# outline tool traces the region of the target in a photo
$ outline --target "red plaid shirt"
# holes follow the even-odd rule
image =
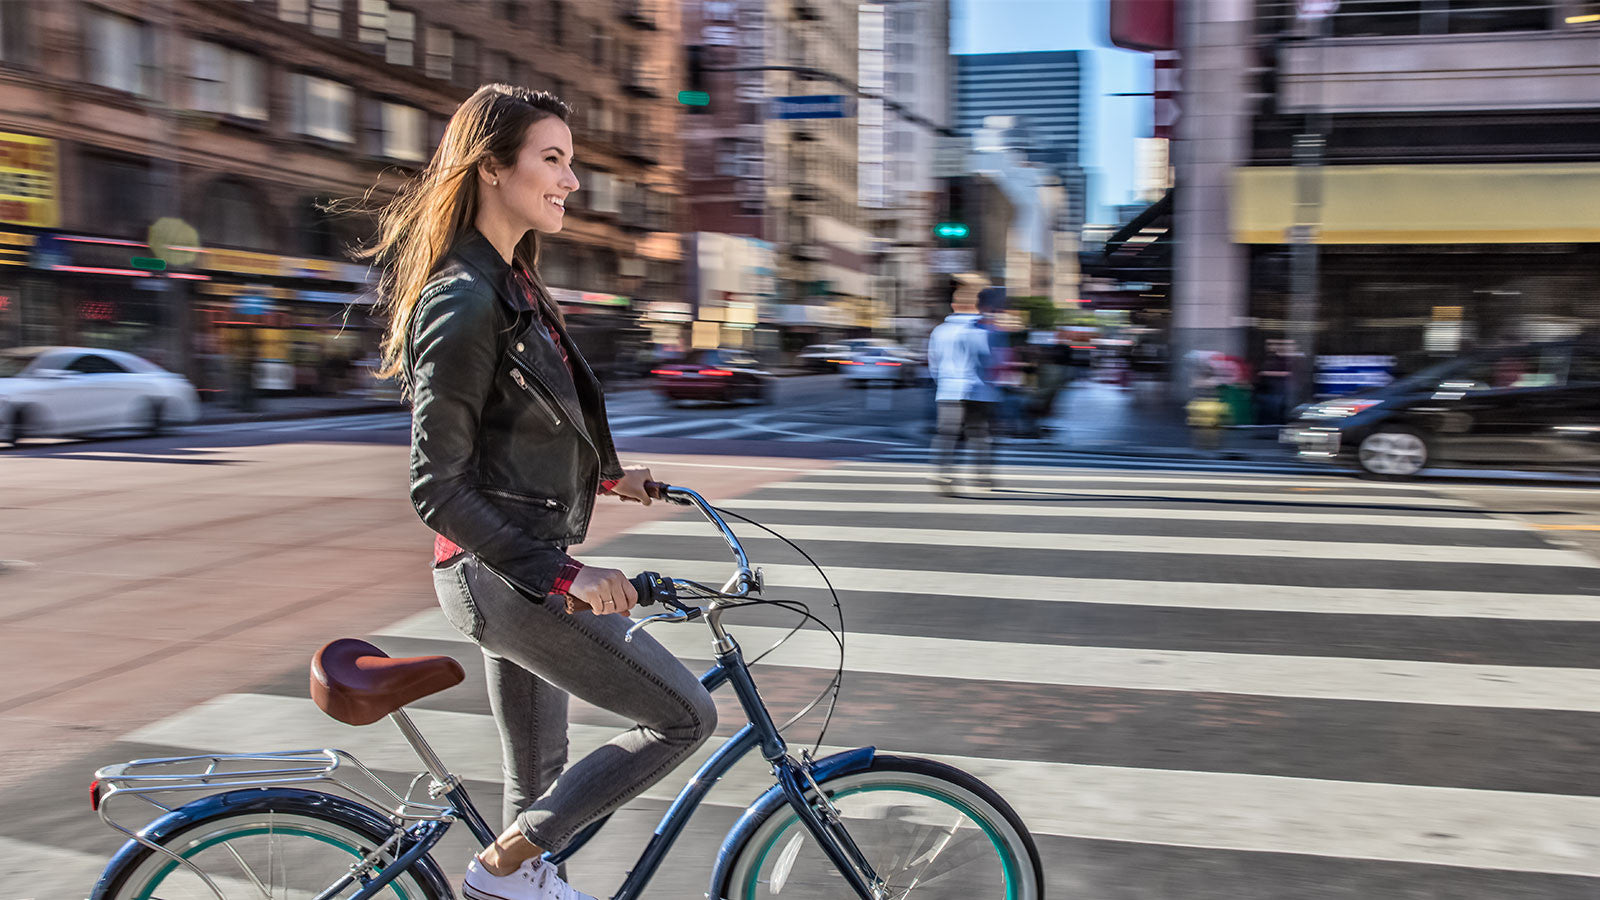
[[[535,312],[547,339],[556,347],[569,371],[573,372],[570,358],[559,337],[559,332],[546,307],[540,302],[538,291],[531,276],[519,261],[513,264],[513,280],[520,290],[519,299],[524,310]],[[566,594],[582,567],[581,563],[569,558],[558,573],[551,588],[550,594]],[[441,534],[436,536],[434,546],[434,565],[449,564],[466,551]],[[619,481],[613,479],[602,481],[598,492],[602,494],[610,493]]]

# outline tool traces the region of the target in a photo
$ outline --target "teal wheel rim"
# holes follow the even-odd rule
[[[265,834],[280,834],[310,838],[342,850],[358,860],[365,856],[360,849],[334,837],[305,829],[292,827],[280,828],[251,827],[216,835],[179,854],[183,859],[188,859],[218,844],[239,838]],[[163,882],[180,863],[170,860],[143,887],[134,900],[151,900],[151,892]],[[388,885],[403,900],[411,900],[397,878]]]
[[[923,795],[953,807],[975,822],[992,843],[1002,864],[1005,880],[1005,900],[1017,900],[1020,865],[989,821],[961,799],[919,785],[901,784],[876,784],[846,789],[835,794],[833,798],[840,799],[862,793],[893,790]],[[761,849],[747,879],[744,895],[747,899],[755,897],[759,883],[759,876],[767,858],[778,841],[794,825],[799,823],[799,816],[790,809],[789,816]]]

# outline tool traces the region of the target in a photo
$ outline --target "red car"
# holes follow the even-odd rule
[[[773,394],[773,377],[761,368],[755,358],[741,351],[719,349],[696,351],[679,363],[659,366],[651,370],[657,389],[670,401],[699,400],[730,402],[746,400],[762,403],[771,402]]]

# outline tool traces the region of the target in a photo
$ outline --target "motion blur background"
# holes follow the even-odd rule
[[[329,214],[329,200],[386,196],[427,160],[453,107],[481,82],[506,81],[551,90],[572,103],[583,185],[543,265],[591,355],[612,376],[639,374],[655,358],[718,345],[752,351],[767,365],[789,364],[806,344],[877,335],[916,349],[947,310],[952,274],[970,270],[1006,287],[1015,302],[1009,327],[1147,362],[1180,400],[1194,389],[1196,360],[1220,354],[1259,369],[1278,351],[1288,360],[1295,401],[1343,391],[1350,371],[1391,377],[1486,344],[1569,337],[1594,324],[1600,253],[1600,2],[1494,0],[1070,0],[895,0],[502,0],[403,2],[384,0],[3,0],[0,16],[0,346],[69,344],[130,350],[187,376],[211,403],[242,393],[367,393],[377,340],[370,271],[345,252],[370,236],[370,218]]]

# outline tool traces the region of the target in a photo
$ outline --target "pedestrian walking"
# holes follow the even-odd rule
[[[928,346],[929,369],[936,383],[937,431],[935,442],[936,487],[945,495],[954,495],[957,447],[964,441],[971,451],[973,472],[978,482],[992,489],[995,485],[992,472],[992,430],[1000,394],[995,383],[996,352],[992,333],[985,323],[986,314],[1004,307],[1005,290],[968,281],[959,284],[952,299],[952,314],[931,333]]]
[[[370,251],[384,266],[380,298],[389,317],[381,376],[400,375],[413,409],[409,494],[419,515],[436,533],[433,579],[446,618],[483,651],[491,706],[503,747],[505,831],[467,866],[463,895],[474,900],[586,900],[540,854],[563,849],[580,830],[632,799],[673,769],[713,732],[717,710],[699,680],[647,633],[623,640],[638,595],[621,570],[579,564],[566,550],[584,539],[598,493],[650,504],[648,468],[621,466],[613,447],[600,384],[569,335],[562,314],[538,275],[540,236],[561,231],[566,197],[578,190],[568,105],[549,93],[496,84],[481,87],[454,112],[432,161],[381,213],[378,243]],[[569,693],[637,723],[588,756],[567,766]]]

